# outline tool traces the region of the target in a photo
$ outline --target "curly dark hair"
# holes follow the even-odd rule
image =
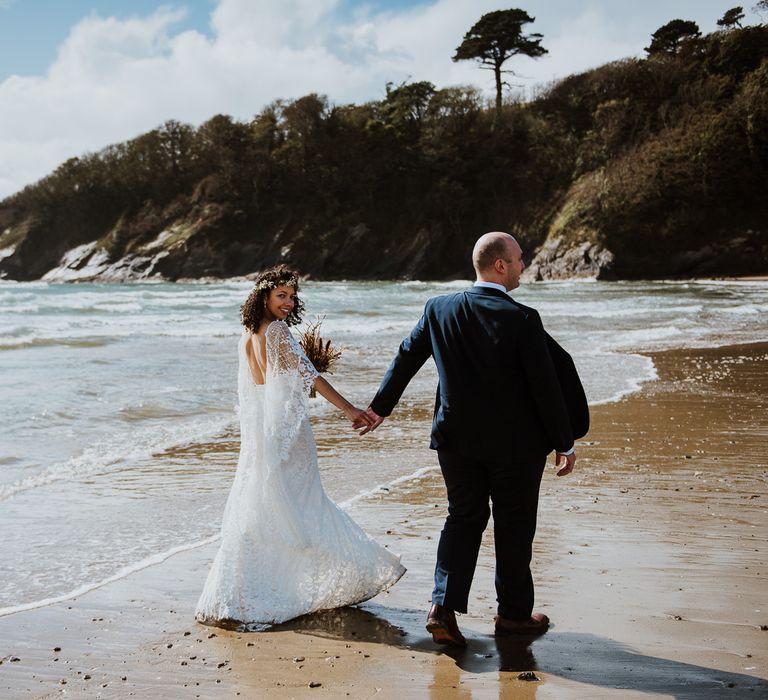
[[[263,320],[266,300],[270,292],[278,286],[290,286],[294,288],[296,293],[294,300],[295,304],[293,310],[285,320],[286,324],[290,326],[299,324],[305,308],[303,303],[298,296],[299,288],[299,273],[285,265],[278,265],[260,272],[256,279],[254,288],[240,309],[241,321],[242,325],[252,332],[257,333]]]

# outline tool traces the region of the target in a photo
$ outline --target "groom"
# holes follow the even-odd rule
[[[368,410],[374,424],[362,432],[375,429],[394,408],[410,380],[430,356],[434,358],[439,377],[430,447],[436,450],[447,489],[448,513],[438,546],[434,588],[426,626],[437,643],[465,646],[466,642],[457,625],[454,611],[465,613],[481,540],[493,507],[498,614],[495,618],[495,635],[545,633],[550,620],[542,613],[532,613],[534,593],[530,567],[540,482],[548,453],[555,448],[559,477],[571,473],[576,460],[572,427],[538,312],[509,298],[507,291],[517,288],[524,267],[522,250],[512,235],[495,231],[480,237],[471,256],[478,279],[470,290],[429,299],[419,322],[401,345]]]

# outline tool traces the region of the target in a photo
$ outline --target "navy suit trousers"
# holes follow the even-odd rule
[[[483,534],[489,518],[493,513],[496,563],[496,586],[499,616],[513,620],[528,620],[533,609],[534,590],[530,567],[533,539],[535,534],[539,491],[546,455],[523,458],[517,457],[500,462],[469,458],[440,449],[438,456],[447,491],[449,512],[439,541],[432,602],[458,612],[467,613],[468,598]]]

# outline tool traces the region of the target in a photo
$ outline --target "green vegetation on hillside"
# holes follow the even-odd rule
[[[604,276],[637,277],[768,272],[766,175],[768,171],[768,26],[730,27],[702,38],[690,30],[672,49],[650,51],[648,58],[618,61],[550,85],[530,102],[505,104],[497,124],[475,87],[461,86],[438,90],[427,81],[388,86],[385,99],[360,105],[333,105],[317,94],[269,105],[248,123],[217,115],[198,128],[172,121],[138,138],[62,164],[55,172],[0,203],[0,249],[15,248],[0,264],[0,273],[16,279],[35,279],[56,265],[67,250],[90,242],[110,262],[129,256],[152,261],[152,271],[170,277],[245,274],[278,261],[288,261],[315,276],[329,278],[422,277],[468,276],[468,253],[478,234],[498,228],[515,234],[527,251],[557,237],[572,247],[586,241],[613,253],[613,263],[600,271]]]

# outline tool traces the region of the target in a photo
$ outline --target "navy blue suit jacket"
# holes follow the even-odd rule
[[[505,293],[491,288],[473,287],[467,291],[433,298],[427,302],[421,319],[401,345],[370,405],[379,416],[389,416],[412,378],[430,356],[434,358],[439,377],[430,445],[433,449],[444,449],[471,457],[483,457],[495,460],[545,454],[554,449],[565,451],[574,444],[571,424],[539,314],[533,309],[516,302]]]

